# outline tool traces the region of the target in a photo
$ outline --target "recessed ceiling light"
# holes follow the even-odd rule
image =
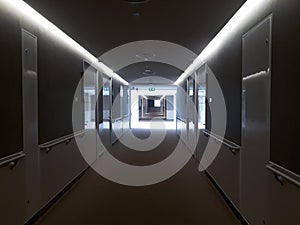
[[[142,53],[136,54],[136,57],[141,59],[145,61],[148,61],[156,57],[156,54],[152,53],[149,53],[145,52],[146,53]]]
[[[148,67],[146,67],[143,73],[143,75],[148,76],[155,76],[156,74],[157,73],[153,71]]]
[[[131,14],[135,17],[138,17],[142,14],[138,12],[135,12]]]

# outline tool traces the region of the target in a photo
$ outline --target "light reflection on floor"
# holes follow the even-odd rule
[[[132,120],[131,127],[131,128],[136,129],[161,129],[174,130],[176,129],[176,125],[175,121],[143,121],[133,122]],[[102,125],[102,128],[107,129],[109,129],[110,123],[109,121],[104,121]]]
[[[131,128],[148,129],[161,129],[174,130],[176,129],[176,125],[175,121],[164,121],[160,120],[162,121],[135,121],[133,122],[132,120]]]

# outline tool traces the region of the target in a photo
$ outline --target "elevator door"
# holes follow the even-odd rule
[[[241,161],[241,211],[248,221],[252,224],[266,224],[267,216],[267,207],[266,205],[267,199],[266,183],[268,174],[265,167],[269,159],[270,133],[270,83],[271,75],[270,68],[271,30],[271,16],[253,28],[243,36],[243,70],[242,93],[242,138]]]

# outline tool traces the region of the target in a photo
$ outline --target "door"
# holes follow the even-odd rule
[[[121,137],[123,132],[122,123],[123,115],[122,117],[123,112],[122,108],[123,108],[122,104],[123,98],[123,86],[117,81],[113,79],[111,79],[111,95],[112,93],[111,100],[111,104],[110,108],[111,108],[110,112],[111,124],[111,144],[113,144],[117,142],[120,137]]]
[[[38,86],[37,63],[37,37],[36,37],[27,31],[22,29],[22,46],[23,76],[23,146],[26,156],[26,203],[27,207],[26,214],[26,220],[30,219],[39,209],[40,205],[40,177],[39,173],[40,169],[39,162],[38,133]]]
[[[195,83],[196,74],[194,73],[193,75],[189,77],[187,82],[188,84],[187,99],[188,97],[187,104],[187,110],[188,108],[187,115],[187,122],[188,130],[187,128],[188,136],[187,134],[188,142],[188,146],[189,148],[193,153],[196,142],[196,138],[197,134],[196,129],[196,107],[195,102],[196,98],[195,87],[196,81]]]
[[[241,211],[248,221],[252,224],[267,224],[266,220],[267,208],[266,204],[267,200],[267,182],[268,175],[265,167],[269,159],[270,135],[270,98],[271,66],[270,62],[271,42],[271,16],[263,21],[248,32],[243,37],[243,70],[242,93],[242,137],[241,160]]]
[[[111,118],[110,114],[111,106],[111,80],[105,76],[101,76],[101,78],[102,84],[99,98],[101,98],[101,101],[98,101],[98,104],[102,103],[101,111],[100,109],[98,113],[103,115],[99,116],[102,120],[99,120],[99,135],[101,142],[102,148],[108,149],[110,147],[111,143],[111,139],[110,135],[111,131]]]
[[[201,130],[207,128],[205,127],[206,119],[206,77],[207,73],[206,69],[206,65],[201,66],[196,73],[196,86],[195,91],[196,89],[196,93],[195,99],[196,97],[196,103],[195,103],[197,111],[197,118],[196,122],[198,142],[197,144],[196,155],[197,159],[200,161],[207,144],[207,139],[201,132]]]
[[[97,151],[97,135],[96,124],[98,119],[96,114],[97,110],[96,111],[97,105],[96,103],[97,99],[97,91],[98,71],[88,63],[85,63],[84,70],[84,108],[84,122],[85,134],[84,139],[85,145],[84,143],[85,160],[91,165],[96,159],[98,154]]]

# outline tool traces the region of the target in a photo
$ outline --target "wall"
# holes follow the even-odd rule
[[[14,132],[4,132],[3,140],[10,140],[9,142],[5,142],[3,147],[0,153],[0,157],[2,157],[22,150],[22,76],[21,43],[21,32],[17,20],[13,14],[1,8],[0,18],[1,22],[0,27],[1,32],[0,35],[0,40],[1,50],[0,55],[2,68],[1,75],[1,95],[3,99],[2,102],[3,106],[2,111],[4,120],[3,121],[5,130],[10,131],[14,128]]]
[[[300,92],[297,84],[299,81],[299,76],[300,66],[298,61],[298,57],[300,46],[299,40],[300,36],[300,3],[296,0],[281,1],[277,0],[274,3],[273,34],[272,71],[272,113],[271,118],[272,122],[271,127],[271,134],[272,138],[271,147],[271,160],[279,163],[290,170],[300,174],[299,154],[296,150],[298,147],[297,142],[291,141],[291,136],[297,133],[297,128],[300,123],[298,110],[295,107],[299,99]],[[292,162],[289,164],[286,162]]]
[[[204,59],[217,78],[223,91],[227,109],[227,128],[225,138],[242,146],[241,152],[233,155],[223,146],[215,161],[207,170],[227,196],[250,224],[298,224],[300,217],[296,212],[299,207],[300,189],[286,180],[283,186],[275,180],[273,173],[267,170],[265,166],[260,166],[261,160],[265,160],[263,165],[267,165],[269,160],[299,174],[299,151],[297,151],[297,141],[293,141],[296,137],[299,121],[299,111],[296,106],[299,96],[299,87],[298,89],[300,66],[296,59],[300,49],[299,41],[300,35],[300,2],[295,0],[274,0],[263,2],[259,8],[245,21],[240,22],[214,51]],[[252,195],[253,201],[262,208],[260,213],[246,213],[241,205],[244,200],[241,196],[242,189],[240,185],[241,179],[245,178],[241,165],[241,156],[243,149],[243,144],[241,140],[241,108],[242,60],[242,35],[265,18],[272,13],[272,44],[271,93],[271,128],[270,153],[269,157],[262,159],[258,158],[252,163],[261,174],[266,174],[265,180],[260,180],[261,176],[257,176],[252,182],[254,186]],[[215,106],[211,103],[207,115],[207,128],[210,129],[210,112]],[[208,89],[208,97],[216,97]]]
[[[1,92],[4,108],[4,137],[0,154],[1,158],[23,150],[22,103],[22,73],[21,28],[25,29],[37,37],[38,43],[38,119],[38,133],[39,145],[73,133],[72,122],[72,106],[74,93],[83,71],[82,64],[83,58],[88,62],[89,58],[73,46],[68,44],[54,33],[50,32],[40,22],[36,22],[26,14],[22,13],[4,0],[0,0],[0,40],[1,50],[0,54],[2,71],[1,82]],[[0,188],[0,212],[1,224],[12,225],[23,224],[60,192],[69,183],[87,168],[86,164],[73,138],[69,144],[64,143],[54,146],[48,154],[37,146],[34,150],[38,162],[29,162],[26,156],[20,159],[14,168],[10,169],[8,165],[0,166],[0,178],[2,184]],[[36,179],[33,184],[28,183],[27,176],[32,164],[37,164],[39,168],[36,172]],[[41,185],[37,188],[39,192],[32,199],[28,199],[28,192],[33,186],[29,185]],[[77,109],[83,113],[83,103],[80,97]],[[83,130],[83,120],[78,122]]]

